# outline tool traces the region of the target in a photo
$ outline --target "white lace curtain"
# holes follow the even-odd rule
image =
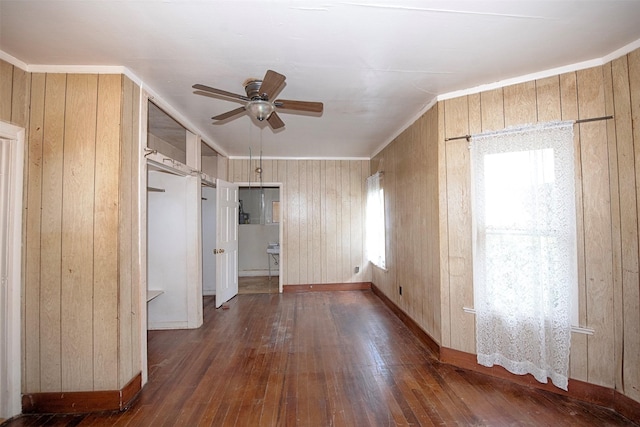
[[[473,136],[471,144],[471,153],[473,185],[474,247],[474,288],[476,317],[477,363],[486,366],[500,365],[515,374],[532,374],[539,382],[546,383],[549,377],[558,388],[567,389],[571,326],[571,303],[577,283],[573,134],[573,122],[556,122]]]
[[[383,173],[379,172],[367,178],[366,183],[367,189],[366,212],[366,248],[367,258],[373,263],[381,268],[386,268],[385,245],[385,226],[384,203],[384,192],[381,184],[382,174]]]

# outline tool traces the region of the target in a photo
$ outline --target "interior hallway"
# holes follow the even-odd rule
[[[196,330],[149,331],[149,382],[128,412],[67,416],[25,416],[8,424],[12,426],[54,425],[59,426],[198,426],[346,426],[447,425],[612,426],[633,424],[610,410],[442,364],[371,291],[342,291],[275,294],[255,294],[239,295],[229,301],[227,310],[215,310],[212,297],[205,298],[204,326]]]

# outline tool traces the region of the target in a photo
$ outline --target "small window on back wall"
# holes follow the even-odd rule
[[[381,184],[383,174],[379,172],[367,178],[366,182],[367,186],[366,215],[366,246],[367,258],[375,265],[383,269],[386,268],[385,244],[385,220],[384,197],[384,190]]]

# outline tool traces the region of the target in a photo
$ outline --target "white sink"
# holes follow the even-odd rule
[[[267,247],[267,253],[270,254],[279,254],[280,248],[279,244],[277,243],[269,243]]]

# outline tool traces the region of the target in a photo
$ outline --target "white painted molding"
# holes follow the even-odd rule
[[[270,157],[264,156],[261,160],[329,160],[338,161],[343,160],[347,161],[354,160],[365,161],[369,161],[371,157]],[[248,160],[251,158],[248,156],[228,156],[228,160]],[[258,156],[252,156],[251,159],[256,161],[261,158]]]
[[[422,110],[409,121],[399,128],[387,142],[382,144],[371,156],[371,159],[380,152],[438,102],[444,100],[450,99],[508,86],[516,84],[581,70],[593,67],[600,66],[640,48],[640,38],[605,56],[581,62],[515,77],[466,89],[450,92],[435,96]]]
[[[27,71],[35,73],[48,73],[71,74],[125,74],[126,67],[114,65],[115,66],[103,65],[50,65],[32,64],[27,66]]]
[[[1,172],[6,174],[6,181],[8,188],[8,201],[6,247],[6,270],[0,278],[3,290],[0,319],[5,329],[0,347],[1,356],[0,360],[3,379],[0,407],[0,419],[12,417],[21,413],[21,384],[22,372],[21,341],[21,321],[22,257],[22,206],[25,140],[25,129],[5,122],[0,121],[0,137],[9,140],[9,146],[6,152],[9,156],[8,169]]]
[[[25,71],[28,71],[28,65],[22,61],[5,52],[1,50],[0,51],[0,60],[3,60]]]
[[[371,158],[375,157],[379,153],[389,144],[399,136],[403,132],[407,129],[428,111],[439,101],[435,96],[428,104],[419,111],[419,113],[414,116],[395,132],[392,136],[387,142],[382,144],[375,150],[371,156]]]
[[[588,335],[593,335],[595,331],[594,330],[594,329],[578,326],[571,326],[571,332],[576,333],[578,333]],[[474,315],[476,314],[476,310],[474,308],[464,307],[461,309],[466,313],[472,314]]]

